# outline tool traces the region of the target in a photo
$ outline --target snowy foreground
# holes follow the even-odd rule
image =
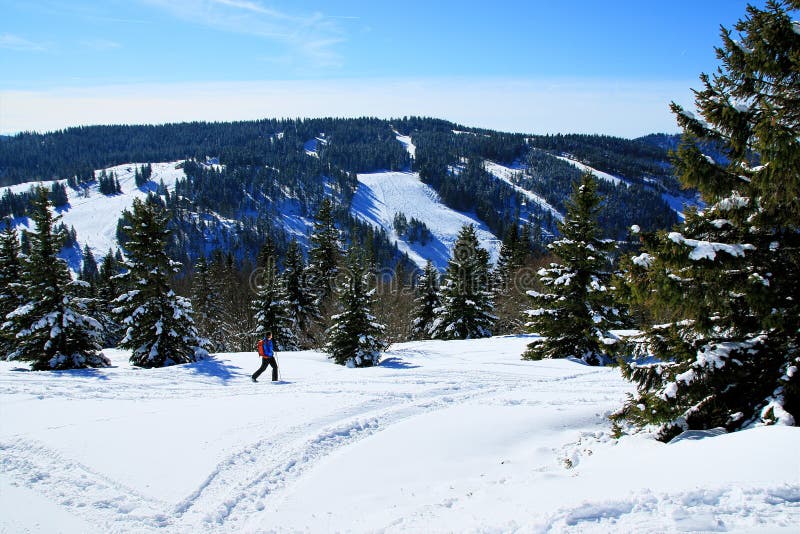
[[[1,532],[333,532],[337,531],[440,532],[684,532],[688,531],[795,532],[800,519],[800,428],[773,427],[665,445],[642,436],[611,440],[606,415],[621,404],[630,387],[613,368],[592,368],[570,361],[523,362],[518,358],[529,338],[509,337],[465,342],[419,342],[393,345],[380,367],[360,370],[338,367],[316,352],[278,354],[285,383],[250,382],[249,375],[259,366],[256,354],[222,354],[196,364],[153,370],[131,369],[124,351],[106,351],[117,366],[110,369],[53,373],[27,372],[12,362],[0,362],[0,527]]]

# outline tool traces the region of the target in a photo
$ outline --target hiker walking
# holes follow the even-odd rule
[[[257,382],[257,378],[266,370],[267,366],[272,366],[272,381],[278,381],[278,368],[276,360],[274,356],[274,351],[272,341],[272,332],[267,332],[264,338],[258,341],[258,352],[262,360],[260,368],[253,374],[251,378],[253,382]]]

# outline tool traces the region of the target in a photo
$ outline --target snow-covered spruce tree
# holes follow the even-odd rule
[[[516,224],[512,224],[505,236],[502,242],[497,263],[493,273],[493,281],[494,289],[496,294],[505,294],[513,284],[513,276],[525,263],[526,256],[529,254],[529,246],[521,240],[520,235],[519,228]]]
[[[283,279],[285,284],[288,313],[296,325],[300,348],[310,348],[312,344],[308,334],[309,329],[312,323],[320,319],[320,314],[317,306],[315,293],[308,283],[305,263],[302,251],[296,239],[292,239],[289,244],[284,261]]]
[[[132,364],[143,367],[160,367],[191,362],[205,356],[206,341],[199,336],[193,321],[191,301],[175,294],[168,284],[169,276],[178,270],[178,264],[170,260],[165,251],[170,232],[167,228],[167,217],[160,207],[149,201],[134,199],[132,211],[124,214],[126,222],[124,229],[129,238],[126,244],[127,259],[124,263],[127,270],[121,277],[128,289],[114,301],[117,306],[114,311],[127,331],[119,346],[133,351],[130,358]]]
[[[199,334],[209,342],[208,349],[217,352],[224,350],[223,328],[221,324],[223,315],[221,302],[223,298],[223,293],[220,280],[213,276],[206,257],[200,257],[194,267],[194,273],[191,298],[195,322]]]
[[[0,327],[6,322],[6,316],[22,304],[24,286],[21,279],[22,272],[20,256],[20,247],[15,227],[9,221],[5,221],[3,231],[0,235]],[[4,359],[14,346],[13,339],[13,330],[10,323],[8,329],[0,329],[0,359]]]
[[[79,279],[88,283],[91,284],[93,289],[97,281],[99,274],[98,266],[95,258],[87,243],[84,247],[82,254],[83,258],[83,264],[79,275]]]
[[[333,216],[333,205],[329,198],[324,198],[321,204],[315,220],[312,233],[309,238],[310,243],[308,271],[310,284],[316,292],[318,304],[324,307],[329,301],[332,294],[332,289],[338,270],[341,259],[341,246],[339,230],[336,228]]]
[[[367,263],[361,250],[352,246],[347,257],[346,267],[347,271],[344,277],[345,285],[337,290],[342,312],[331,317],[332,325],[326,332],[327,340],[325,351],[336,363],[350,367],[370,367],[378,364],[381,352],[386,348],[387,344],[384,340],[385,325],[377,323],[375,317],[371,314],[375,290],[370,288],[373,273],[366,267]]]
[[[102,347],[116,347],[124,335],[123,328],[116,319],[112,311],[115,306],[113,302],[119,292],[117,290],[119,282],[115,277],[119,274],[120,266],[110,249],[100,264],[95,284],[96,290],[96,298],[94,304],[94,309],[100,310],[96,317],[104,327]]]
[[[57,256],[64,238],[54,231],[56,219],[51,212],[47,191],[40,188],[32,201],[30,216],[36,226],[36,231],[27,231],[31,250],[22,263],[24,288],[22,305],[6,316],[7,321],[3,326],[10,329],[14,336],[14,345],[6,357],[10,360],[30,361],[33,370],[49,370],[107,366],[111,363],[100,351],[99,341],[102,329],[100,323],[86,313],[85,302],[72,293],[72,280],[66,262]]]
[[[559,225],[560,238],[547,246],[561,261],[540,270],[537,274],[545,292],[528,291],[536,308],[527,311],[530,331],[543,336],[530,343],[523,359],[535,360],[554,358],[576,357],[592,365],[609,363],[613,360],[609,354],[617,340],[608,330],[624,326],[622,316],[614,302],[611,284],[611,263],[609,255],[615,246],[612,240],[601,239],[597,218],[601,200],[597,193],[597,182],[591,173],[586,173],[575,183],[564,220]]]
[[[435,311],[441,306],[439,295],[439,272],[429,259],[425,268],[417,281],[414,316],[413,315],[411,334],[414,339],[427,339],[431,336],[430,331],[436,317]]]
[[[256,294],[252,307],[256,324],[255,333],[261,338],[268,332],[273,333],[273,342],[276,350],[285,351],[299,350],[299,343],[296,331],[297,327],[288,309],[288,299],[283,278],[278,273],[275,248],[271,241],[267,240],[259,254],[258,265],[258,276],[254,278]]]
[[[489,253],[480,247],[473,225],[465,225],[460,231],[454,246],[453,254],[449,261],[439,293],[441,304],[435,311],[436,317],[430,329],[433,338],[444,339],[467,339],[492,336],[492,329],[496,318],[493,314],[492,296],[489,287]]]
[[[723,46],[716,50],[722,64],[714,76],[701,75],[702,89],[694,93],[702,121],[675,104],[671,107],[684,131],[684,140],[673,162],[684,184],[699,189],[707,206],[701,211],[689,213],[683,225],[674,231],[645,237],[644,253],[636,257],[629,278],[633,294],[670,308],[677,320],[645,329],[647,348],[661,363],[624,366],[623,373],[637,384],[638,391],[614,417],[641,426],[654,426],[665,442],[683,430],[723,427],[730,431],[762,424],[797,425],[800,418],[800,180],[800,29],[795,21],[800,1],[768,2],[764,11],[748,5],[746,17],[734,26],[738,36],[723,28]],[[701,146],[714,146],[725,155],[715,160],[701,152]]]
[[[525,322],[522,318],[522,312],[527,306],[528,298],[523,288],[524,282],[532,272],[525,268],[531,255],[530,237],[525,225],[521,236],[519,228],[516,224],[512,224],[505,236],[501,245],[498,261],[493,271],[492,286],[494,305],[494,313],[497,317],[494,327],[494,334],[518,333],[524,330]]]

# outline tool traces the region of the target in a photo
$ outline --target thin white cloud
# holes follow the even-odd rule
[[[98,51],[106,51],[118,49],[122,47],[120,43],[111,40],[98,38],[99,39],[93,39],[81,41],[80,43],[83,47]]]
[[[415,115],[438,117],[471,126],[526,133],[599,133],[633,138],[649,133],[677,131],[675,120],[667,108],[671,99],[692,108],[691,82],[622,82],[610,80],[434,79],[402,80],[372,79],[346,80],[257,82],[149,84],[40,91],[0,91],[0,134],[31,130],[48,131],[76,125],[132,123],[162,123],[199,120],[216,121],[245,120],[269,117],[348,117],[371,116],[388,118]]]
[[[8,33],[0,34],[0,48],[17,51],[36,52],[41,52],[50,50],[52,44],[43,42],[35,42],[13,34]]]
[[[295,62],[299,65],[306,63],[313,67],[339,67],[342,63],[342,58],[336,50],[336,45],[345,40],[345,33],[335,17],[328,17],[318,12],[305,15],[296,15],[269,8],[254,0],[142,0],[143,2],[170,14],[179,19],[195,24],[223,31],[259,37],[284,47],[288,53],[296,56]]]

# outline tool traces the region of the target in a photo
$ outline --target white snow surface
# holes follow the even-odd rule
[[[377,227],[384,228],[391,240],[397,242],[399,249],[404,252],[421,268],[429,258],[440,269],[445,268],[460,230],[464,225],[474,225],[481,246],[489,251],[492,262],[496,261],[499,254],[500,242],[483,223],[473,214],[464,213],[453,210],[444,205],[436,192],[421,181],[418,173],[402,172],[379,172],[375,173],[358,174],[359,185],[353,198],[351,208],[352,214]],[[423,246],[420,242],[409,243],[399,237],[392,226],[396,213],[403,213],[409,221],[414,218],[424,222],[433,235],[433,239]]]
[[[411,158],[415,158],[416,151],[416,147],[413,143],[411,137],[406,135],[401,135],[399,132],[395,131],[396,138],[403,146],[409,154]]]
[[[590,367],[571,360],[521,361],[520,356],[531,335],[466,341],[429,341],[392,345],[377,368],[349,369],[331,363],[324,355],[313,351],[277,354],[284,383],[251,382],[248,375],[259,366],[256,353],[219,354],[198,363],[153,370],[131,368],[125,351],[105,350],[115,366],[106,369],[31,373],[12,361],[0,363],[0,532],[240,532],[719,532],[794,532],[800,521],[800,428],[764,427],[721,436],[663,444],[643,434],[612,440],[607,417],[632,389],[615,368]]]
[[[156,191],[161,180],[168,190],[174,190],[175,182],[185,176],[183,169],[175,167],[181,162],[166,162],[164,163],[152,163],[152,171],[151,181],[140,188],[136,186],[134,172],[145,163],[128,163],[104,169],[107,174],[114,173],[121,185],[122,193],[115,195],[103,195],[98,191],[99,184],[95,183],[84,191],[76,191],[67,187],[69,203],[65,208],[57,210],[65,224],[76,229],[79,245],[88,244],[98,260],[110,250],[118,247],[116,235],[117,223],[124,210],[131,208],[134,198],[146,198],[149,191]],[[1,195],[8,189],[15,193],[25,192],[38,183],[26,183],[4,188]],[[32,223],[26,218],[17,221],[27,227]],[[49,190],[53,182],[42,182],[42,186]],[[96,170],[95,174],[98,178],[103,170]]]

